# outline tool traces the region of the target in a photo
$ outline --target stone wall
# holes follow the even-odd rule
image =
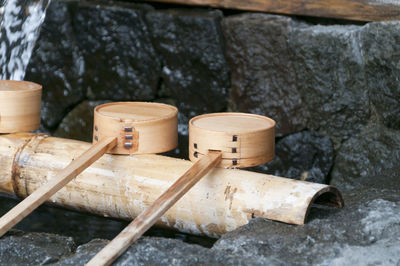
[[[292,17],[254,13],[225,14],[220,10],[156,7],[145,4],[113,3],[66,1],[52,1],[25,78],[44,85],[42,129],[57,136],[91,141],[93,106],[108,101],[126,101],[130,100],[166,102],[177,106],[180,111],[180,148],[175,152],[178,157],[187,158],[187,122],[193,116],[209,112],[234,111],[257,113],[271,117],[277,121],[277,156],[274,161],[255,170],[294,178],[326,183],[330,181],[338,185],[353,185],[362,179],[375,179],[374,174],[383,175],[389,179],[398,177],[400,138],[400,22],[369,23],[365,25],[312,24]]]
[[[180,147],[170,155],[187,158],[187,121],[193,116],[207,112],[236,111],[256,113],[271,117],[277,121],[276,157],[271,163],[251,169],[292,178],[337,185],[343,192],[347,207],[340,211],[317,209],[305,226],[297,227],[259,219],[221,238],[209,249],[162,238],[146,238],[131,247],[118,263],[153,264],[165,262],[183,265],[196,263],[215,265],[265,265],[310,264],[331,265],[372,264],[397,265],[400,261],[400,64],[400,22],[383,22],[361,25],[314,19],[303,20],[299,18],[275,15],[192,8],[173,8],[163,5],[66,1],[52,1],[25,78],[44,85],[42,124],[42,130],[57,136],[91,141],[93,106],[104,102],[136,100],[171,103],[179,108]],[[60,264],[85,263],[105,242],[93,241],[60,260]],[[11,241],[25,241],[24,237],[10,236]],[[6,261],[10,256],[0,256],[0,261]]]

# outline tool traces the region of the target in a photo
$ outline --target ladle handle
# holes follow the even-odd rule
[[[79,157],[73,161],[65,168],[58,173],[56,177],[53,178],[47,183],[36,190],[7,213],[0,218],[0,237],[2,237],[5,233],[19,222],[63,187],[92,164],[94,162],[103,155],[110,149],[117,145],[117,138],[112,137],[110,138],[106,138],[100,141],[85,152]]]
[[[115,238],[85,265],[92,266],[109,265],[128,249],[130,245],[138,239],[168,210],[207,173],[220,162],[222,153],[217,151],[210,151],[207,156],[203,156],[168,189],[149,207],[139,215]]]

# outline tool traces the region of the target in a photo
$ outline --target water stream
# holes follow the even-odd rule
[[[26,69],[32,54],[37,39],[39,35],[40,27],[45,18],[47,8],[49,5],[51,0],[39,0],[35,1],[29,0],[7,0],[4,5],[0,9],[0,79],[20,80],[24,79]]]

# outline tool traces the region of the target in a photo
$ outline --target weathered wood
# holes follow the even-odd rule
[[[45,184],[36,190],[16,206],[0,218],[0,237],[2,236],[10,229],[39,206],[43,203],[89,166],[100,157],[117,144],[117,138],[113,137],[106,138],[91,147],[75,160],[71,162],[68,166],[57,174],[56,177],[51,179]]]
[[[199,160],[156,200],[152,205],[139,215],[115,238],[94,257],[87,265],[97,266],[104,265],[109,265],[123,253],[128,249],[130,245],[138,239],[153,225],[157,222],[163,214],[167,211],[188,191],[205,175],[214,167],[218,164],[222,156],[222,152],[210,152]]]
[[[194,234],[216,237],[247,223],[252,217],[263,217],[288,223],[303,224],[312,202],[316,201],[323,204],[341,207],[343,203],[340,194],[336,188],[327,185],[310,183],[241,170],[232,169],[214,168],[157,221],[156,225]],[[68,208],[80,211],[129,220],[136,217],[155,201],[157,197],[169,188],[178,177],[185,173],[193,164],[189,161],[156,155],[113,155],[105,154],[88,168],[50,198],[49,202]],[[12,134],[8,135],[0,135],[0,191],[24,198],[55,177],[57,173],[91,146],[90,143],[44,136],[35,134]]]
[[[377,21],[400,20],[400,1],[396,0],[146,0],[152,2],[157,2],[172,3],[190,5],[209,6],[219,8],[223,8],[245,10],[263,12],[267,12],[283,14],[311,16],[332,18],[363,21]]]

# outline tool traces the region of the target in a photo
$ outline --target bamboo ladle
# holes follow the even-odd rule
[[[177,146],[177,109],[169,105],[157,103],[131,102],[121,102],[101,105],[95,108],[93,142],[94,145],[72,162],[44,185],[35,191],[2,217],[0,219],[0,237],[54,194],[87,168],[105,153],[122,154],[157,153],[168,151]]]
[[[130,245],[138,239],[145,232],[170,208],[205,175],[215,166],[231,168],[240,167],[249,167],[264,163],[273,159],[274,155],[274,132],[275,122],[271,119],[263,116],[243,113],[216,113],[197,116],[189,121],[189,146],[190,160],[195,162],[191,168],[186,172],[149,207],[145,211],[140,214],[115,238],[94,257],[87,265],[94,266],[105,265],[109,265],[128,249]]]

